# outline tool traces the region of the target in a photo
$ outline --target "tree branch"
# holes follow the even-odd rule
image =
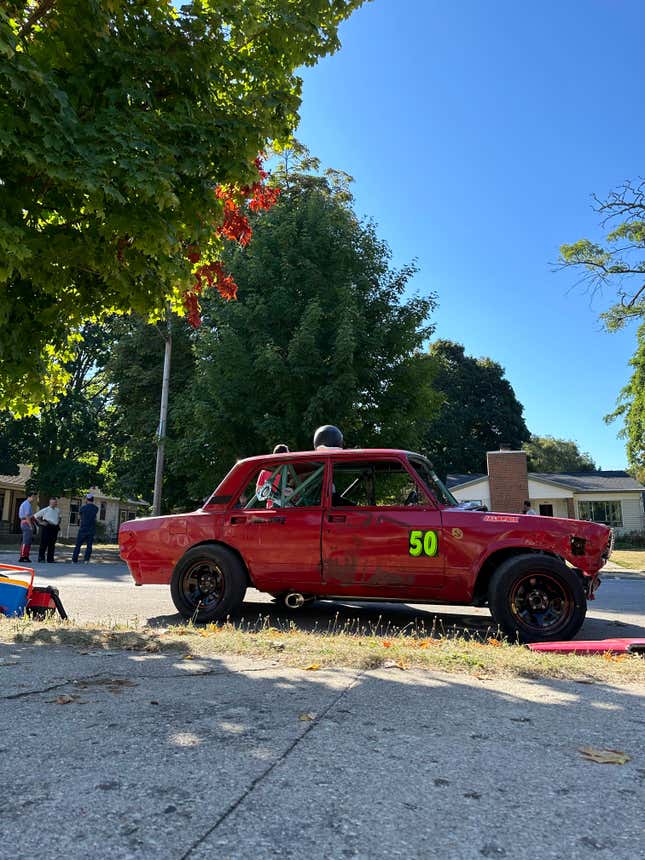
[[[54,7],[56,3],[56,0],[41,0],[41,2],[35,7],[30,15],[20,29],[18,33],[18,38],[22,39],[30,33],[36,23]]]

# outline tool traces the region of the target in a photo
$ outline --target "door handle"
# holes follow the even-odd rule
[[[247,518],[243,516],[231,516],[230,521],[231,525],[240,524],[253,524],[260,525],[283,524],[287,521],[285,516],[273,516],[265,518],[263,517]]]
[[[337,514],[331,514],[329,515],[328,516],[328,521],[331,522],[344,522],[346,521],[346,517],[345,515]]]

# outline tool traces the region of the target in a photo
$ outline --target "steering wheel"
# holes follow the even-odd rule
[[[273,496],[273,487],[270,480],[265,482],[262,486],[257,492],[257,499],[260,501],[265,501]]]

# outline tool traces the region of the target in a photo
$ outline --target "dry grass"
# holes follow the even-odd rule
[[[613,550],[611,557],[611,561],[624,568],[632,570],[645,571],[645,549],[634,549],[630,550]]]
[[[466,673],[483,679],[502,676],[541,677],[571,679],[583,682],[630,683],[645,683],[645,660],[640,656],[610,654],[587,656],[534,653],[525,647],[494,638],[479,639],[462,635],[436,637],[424,629],[393,629],[385,635],[333,624],[321,631],[304,631],[293,625],[277,628],[266,623],[194,626],[190,624],[157,629],[120,625],[82,625],[54,620],[0,619],[0,642],[71,646],[80,651],[100,649],[157,652],[181,652],[185,658],[238,656],[271,661],[277,664],[313,671],[324,668],[339,667],[368,669],[384,667],[400,671],[417,668]]]

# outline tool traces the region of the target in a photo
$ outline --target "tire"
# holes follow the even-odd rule
[[[579,631],[585,619],[587,606],[585,592],[579,576],[558,559],[548,555],[536,553],[515,556],[502,563],[494,573],[489,584],[488,601],[493,620],[509,638],[525,643],[569,640]]]
[[[178,562],[173,573],[170,586],[172,599],[177,610],[184,618],[203,623],[221,620],[239,611],[244,597],[247,585],[246,572],[238,557],[230,550],[221,546],[209,544],[190,549]]]

